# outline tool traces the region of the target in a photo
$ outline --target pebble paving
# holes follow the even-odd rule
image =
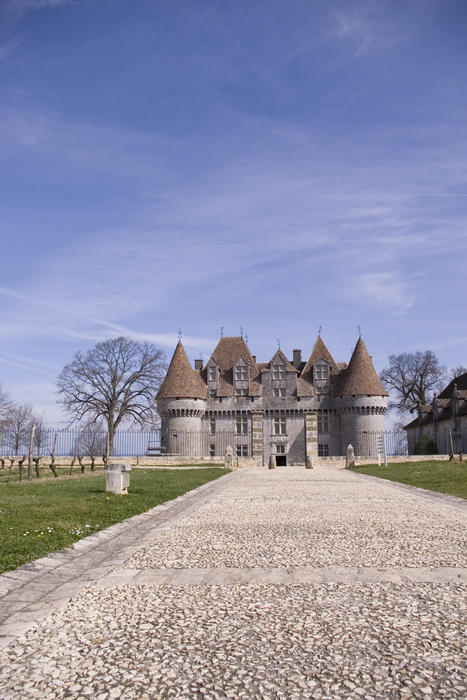
[[[420,493],[404,491],[386,482],[370,482],[334,467],[307,469],[247,470],[178,523],[156,533],[152,540],[73,597],[64,607],[39,622],[1,652],[0,698],[146,698],[330,698],[463,698],[467,697],[465,614],[465,511],[448,503],[432,502]]]

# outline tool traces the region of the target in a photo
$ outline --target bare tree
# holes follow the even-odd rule
[[[426,404],[430,398],[428,393],[440,391],[447,378],[446,366],[440,365],[438,358],[432,351],[417,352],[413,353],[404,353],[397,355],[390,355],[389,360],[389,366],[381,371],[380,378],[392,397],[390,407],[395,408],[402,413],[413,410],[420,404]]]
[[[453,380],[454,379],[467,372],[467,367],[460,365],[459,366],[453,367],[450,369],[449,374],[449,379]]]
[[[6,428],[8,421],[9,414],[13,406],[13,402],[9,399],[8,395],[0,384],[0,429]]]
[[[78,352],[71,363],[64,367],[58,378],[58,389],[61,396],[60,402],[73,420],[87,422],[102,419],[105,423],[109,436],[110,452],[112,452],[115,431],[122,422],[132,420],[141,425],[146,425],[154,420],[156,415],[156,395],[166,370],[165,357],[161,350],[149,343],[137,342],[124,336],[99,343],[86,353]]]
[[[31,405],[27,404],[14,405],[9,412],[5,428],[5,443],[12,451],[13,455],[18,455],[20,452],[20,448],[27,449],[31,427],[37,419],[34,413]]]

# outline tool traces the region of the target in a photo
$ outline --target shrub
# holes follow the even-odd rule
[[[432,438],[427,435],[423,435],[419,440],[416,445],[414,451],[414,455],[433,455],[438,454],[438,449],[436,444]]]

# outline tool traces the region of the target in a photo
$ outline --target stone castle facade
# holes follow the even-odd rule
[[[336,363],[319,335],[310,356],[303,362],[301,350],[294,350],[290,361],[279,348],[269,362],[258,362],[242,337],[221,337],[207,364],[197,359],[192,369],[181,341],[177,345],[166,375],[157,397],[158,410],[161,417],[161,436],[163,449],[168,453],[190,456],[223,457],[228,443],[239,458],[254,460],[255,464],[266,465],[271,455],[275,455],[278,466],[305,464],[306,457],[343,455],[349,442],[354,446],[356,454],[368,454],[375,442],[364,438],[384,431],[384,416],[387,410],[387,394],[376,373],[363,340],[359,338],[349,363]]]

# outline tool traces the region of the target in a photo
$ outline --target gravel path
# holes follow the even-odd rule
[[[372,483],[335,468],[318,468],[311,471],[295,469],[249,470],[180,522],[163,531],[123,563],[74,597],[65,607],[40,622],[1,653],[0,698],[40,698],[200,698],[466,698],[467,691],[465,668],[465,586],[457,582],[461,571],[465,580],[465,513],[447,504],[431,502],[419,494],[402,491],[388,484]]]

